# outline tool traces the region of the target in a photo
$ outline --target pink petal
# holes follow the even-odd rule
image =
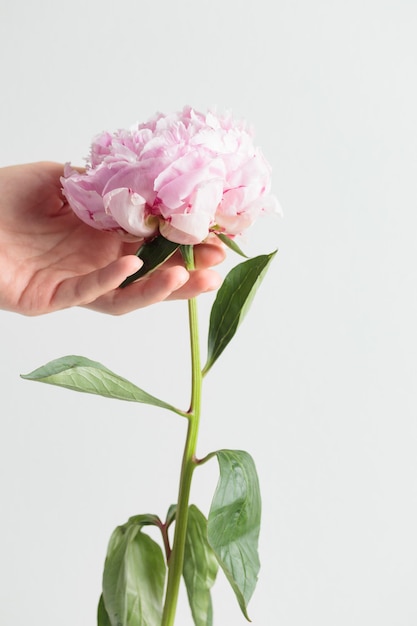
[[[119,232],[120,228],[118,224],[111,216],[106,214],[102,197],[98,192],[93,189],[86,189],[78,184],[73,178],[61,179],[63,187],[63,192],[75,214],[85,223],[97,229],[104,230],[115,230]]]
[[[125,231],[140,238],[144,238],[149,237],[156,233],[158,225],[157,218],[147,215],[145,199],[138,194],[126,188],[119,188],[111,191],[104,195],[103,200],[106,210]]]
[[[160,226],[160,233],[168,240],[185,245],[191,245],[198,244],[205,240],[209,233],[209,228],[211,221],[211,216],[208,214],[200,213],[198,214],[189,214],[173,215],[169,221],[161,221]]]

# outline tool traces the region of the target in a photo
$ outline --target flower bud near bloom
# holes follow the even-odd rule
[[[217,232],[232,237],[239,235],[248,228],[259,215],[265,212],[279,212],[278,200],[270,194],[271,170],[260,149],[253,145],[252,134],[244,122],[233,120],[229,114],[200,113],[187,106],[180,112],[168,115],[158,114],[146,123],[138,124],[127,130],[120,130],[112,134],[105,132],[94,139],[85,173],[80,173],[67,165],[62,179],[63,191],[71,207],[79,218],[94,228],[117,232],[130,239],[141,241],[150,239],[160,233],[168,240],[181,244],[198,244],[205,240],[210,232]]]

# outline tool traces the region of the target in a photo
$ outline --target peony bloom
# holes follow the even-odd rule
[[[181,112],[167,115],[159,114],[144,124],[138,124],[127,130],[120,130],[112,134],[105,132],[94,139],[86,172],[81,174],[67,165],[62,179],[63,191],[69,203],[79,218],[88,224],[101,230],[114,231],[139,241],[150,239],[160,233],[167,239],[180,244],[197,244],[203,241],[211,231],[232,237],[239,235],[263,212],[278,212],[278,201],[270,193],[270,167],[259,149],[253,145],[252,134],[244,122],[233,120],[229,114],[219,116],[212,112],[202,114],[186,106]]]

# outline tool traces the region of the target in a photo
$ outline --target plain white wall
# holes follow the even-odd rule
[[[263,495],[260,581],[249,608],[255,626],[416,625],[417,552],[416,277],[417,218],[416,203],[417,128],[416,54],[417,6],[415,0],[257,0],[88,1],[7,0],[0,9],[1,94],[0,105],[0,165],[46,159],[82,164],[94,134],[145,120],[157,110],[168,112],[184,106],[229,108],[255,125],[257,141],[273,166],[274,189],[284,209],[284,220],[266,220],[254,227],[242,244],[251,254],[280,250],[237,337],[206,379],[200,454],[223,447],[248,449],[257,462]],[[187,407],[189,378],[185,303],[168,303],[116,319],[79,309],[31,319],[1,311],[0,528],[0,621],[11,626],[91,626],[94,622],[106,544],[113,528],[134,514],[153,511],[162,515],[175,499],[184,426],[179,418],[155,409],[111,401],[23,381],[18,375],[69,352],[94,358],[158,396]],[[215,625],[237,626],[246,622],[221,577],[214,590]],[[193,501],[206,508],[218,475],[214,464],[196,475]],[[212,295],[199,299],[203,346]],[[191,626],[186,600],[182,597],[178,625]],[[239,260],[230,255],[221,272]]]

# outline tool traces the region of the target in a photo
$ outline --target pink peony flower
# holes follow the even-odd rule
[[[187,106],[180,112],[168,115],[158,114],[146,123],[138,124],[127,130],[120,130],[112,134],[105,132],[94,139],[86,172],[81,174],[67,165],[62,179],[63,191],[70,205],[81,220],[98,229],[117,232],[136,240],[150,239],[160,233],[167,239],[180,244],[199,244],[213,231],[233,237],[245,231],[261,213],[279,211],[278,201],[270,193],[271,168],[259,149],[253,145],[253,135],[244,122],[233,120],[230,114],[200,113]]]

